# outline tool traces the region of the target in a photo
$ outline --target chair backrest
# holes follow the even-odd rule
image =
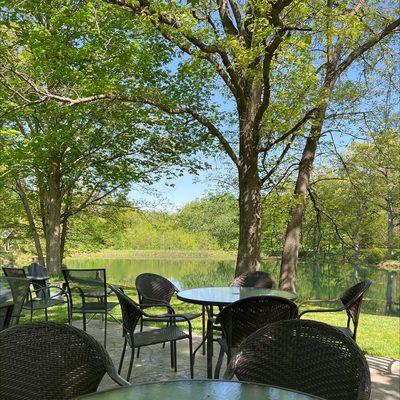
[[[280,297],[272,296],[258,296],[243,299],[235,302],[222,309],[217,317],[216,322],[221,324],[222,330],[227,342],[228,349],[239,346],[245,338],[267,324],[278,321],[296,318],[298,309],[295,303],[289,300]]]
[[[30,282],[28,279],[8,277],[0,277],[0,302],[5,303],[11,303],[12,301],[13,307],[11,322],[10,320],[12,326],[18,323],[22,310],[22,308],[28,297]]]
[[[133,334],[138,323],[143,314],[142,310],[141,310],[139,305],[133,300],[125,294],[121,288],[113,285],[110,285],[111,290],[117,295],[118,300],[120,304],[122,316],[124,334],[126,333]]]
[[[106,269],[62,269],[62,271],[67,288],[71,303],[72,306],[73,298],[71,290],[74,287],[78,287],[82,290],[85,295],[89,295],[94,298],[96,294],[103,298],[106,308],[107,298],[107,294]]]
[[[360,282],[343,292],[339,297],[342,303],[346,310],[348,317],[348,322],[347,324],[349,328],[350,319],[351,321],[352,319],[354,327],[353,332],[353,337],[355,338],[357,330],[360,312],[361,312],[361,306],[364,294],[368,289],[372,283],[372,281],[367,279]]]
[[[275,287],[275,282],[269,274],[262,271],[254,271],[252,272],[248,272],[241,275],[237,277],[231,282],[230,286],[251,287],[265,288],[270,289]]]
[[[9,303],[3,304],[0,303],[0,331],[4,330],[4,329],[8,328],[11,322],[14,305]]]
[[[41,277],[47,277],[49,274],[47,268],[37,263],[31,263],[28,267],[28,273],[30,276]]]
[[[156,274],[150,273],[144,273],[137,276],[135,283],[139,296],[139,300],[141,304],[162,302],[165,303],[169,303],[174,293],[178,291],[174,284],[167,279],[162,276]]]
[[[105,373],[111,371],[115,372],[113,364],[104,348],[94,338],[77,328],[68,325],[52,323],[34,323],[32,324],[19,325],[0,332],[0,395],[1,399],[30,400],[44,400],[69,399],[82,395],[95,392]]]
[[[283,387],[318,396],[328,400],[365,400],[370,398],[370,375],[368,365],[362,352],[353,340],[335,328],[320,322],[304,320],[289,320],[273,323],[265,326],[250,336],[242,343],[236,356],[232,359],[229,369],[233,371],[239,380],[254,382]]]
[[[6,267],[1,268],[3,269],[4,274],[6,277],[21,278],[25,279],[27,277],[26,272],[24,268]]]

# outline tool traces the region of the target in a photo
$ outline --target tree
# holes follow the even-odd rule
[[[309,175],[332,90],[341,74],[358,58],[393,31],[400,23],[390,15],[394,7],[392,3],[382,2],[366,5],[364,1],[355,2],[305,1],[279,0],[275,1],[255,0],[249,1],[223,0],[216,2],[201,0],[180,3],[157,0],[106,0],[128,18],[152,32],[156,32],[176,52],[175,63],[180,74],[164,75],[165,81],[158,80],[138,91],[126,85],[72,95],[67,95],[31,82],[37,94],[36,102],[54,100],[74,105],[103,100],[110,100],[146,104],[169,115],[185,118],[191,123],[206,129],[232,161],[237,173],[239,190],[239,236],[236,275],[260,268],[261,199],[261,189],[282,166],[283,161],[311,123],[311,129],[300,165],[296,197],[306,196]],[[294,222],[288,229],[281,274],[281,286],[294,289],[294,272],[297,256],[300,225],[303,209],[300,203],[292,214]],[[202,87],[197,85],[199,73],[216,79],[208,101],[196,93]],[[217,90],[230,105],[230,113],[222,107],[218,116],[212,95]],[[321,43],[328,49],[328,60],[321,58]],[[117,33],[130,36],[131,30],[122,26]]]
[[[115,86],[124,80],[133,79],[143,86],[147,81],[156,80],[168,58],[167,50],[149,40],[136,48],[136,52],[124,53],[127,37],[120,38],[115,31],[113,16],[118,18],[117,13],[98,8],[96,17],[92,16],[93,4],[77,5],[46,1],[26,4],[22,8],[12,9],[11,2],[2,19],[1,31],[4,35],[1,44],[4,54],[0,74],[2,107],[1,120],[1,159],[6,171],[3,178],[13,182],[12,189],[19,197],[23,205],[40,263],[46,264],[53,275],[60,273],[70,218],[94,204],[98,204],[127,191],[133,182],[151,183],[162,175],[173,176],[181,174],[184,167],[194,172],[204,164],[187,156],[203,146],[208,146],[208,142],[196,128],[189,125],[183,120],[172,120],[159,112],[131,103],[94,102],[71,107],[55,102],[34,99],[40,86],[70,95],[81,90],[93,90],[99,85],[103,89],[109,85]],[[102,48],[104,36],[109,38],[108,48]],[[41,247],[44,236],[45,250]],[[107,60],[99,65],[99,59]],[[169,169],[170,164],[174,166],[174,171]],[[95,74],[97,80],[89,78]]]
[[[334,93],[335,86],[343,73],[366,53],[393,32],[400,25],[400,19],[393,19],[394,11],[390,8],[396,6],[389,3],[389,8],[385,8],[385,4],[367,4],[363,1],[338,3],[327,0],[325,8],[326,12],[329,16],[326,22],[328,28],[323,31],[320,43],[322,44],[325,58],[320,68],[324,71],[321,83],[321,96],[317,104],[315,116],[311,125],[309,134],[306,140],[299,165],[297,178],[294,193],[298,200],[292,207],[290,213],[291,217],[287,226],[282,256],[280,276],[280,288],[295,290],[295,281],[296,269],[301,233],[301,225],[305,209],[305,205],[309,190],[311,173],[319,142],[324,133],[324,126],[330,103]],[[340,14],[342,18],[336,19]]]

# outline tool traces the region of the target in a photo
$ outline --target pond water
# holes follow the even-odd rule
[[[374,267],[367,267],[356,271],[352,266],[343,264],[322,264],[318,266],[311,263],[299,262],[296,286],[300,300],[309,299],[326,299],[335,297],[345,289],[351,286],[357,281],[367,278],[374,281],[366,295],[362,311],[377,314],[400,315],[399,296],[399,278],[397,272],[381,270]],[[172,281],[181,289],[209,286],[227,286],[233,280],[235,262],[204,259],[136,259],[114,258],[110,259],[98,258],[79,259],[69,258],[65,261],[69,268],[107,268],[107,282],[123,284],[127,286],[134,286],[136,276],[144,272],[149,272],[161,275]],[[279,274],[279,261],[263,261],[262,269],[270,274],[277,282]]]

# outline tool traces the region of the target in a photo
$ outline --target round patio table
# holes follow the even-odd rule
[[[276,296],[291,300],[295,300],[298,296],[296,294],[288,291],[273,289],[247,287],[235,287],[207,287],[184,290],[177,293],[177,298],[185,302],[210,306],[217,306],[221,307],[226,306],[234,302],[245,298],[257,296]]]
[[[224,307],[234,302],[245,298],[259,296],[276,296],[291,300],[295,300],[297,297],[296,293],[275,289],[271,289],[247,287],[207,287],[184,290],[177,293],[177,298],[185,302],[202,305],[206,307],[210,318],[214,317],[213,306]],[[212,324],[210,324],[207,334],[207,377],[212,379],[212,367],[213,341],[214,341]],[[194,355],[196,353],[200,346],[195,349]]]
[[[286,389],[259,384],[235,381],[209,380],[187,380],[185,381],[169,381],[144,384],[114,389],[85,396],[79,397],[79,399],[120,400],[184,400],[188,399],[193,400],[301,400],[310,400],[321,399],[317,397]]]

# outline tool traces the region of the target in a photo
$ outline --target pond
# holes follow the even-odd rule
[[[332,264],[326,263],[319,266],[310,263],[300,262],[298,266],[298,270],[296,287],[300,300],[309,299],[326,299],[335,297],[345,289],[353,285],[358,280],[368,278],[374,282],[365,296],[366,300],[363,305],[363,311],[376,314],[400,315],[399,300],[399,278],[397,272],[380,270],[375,267],[368,267],[355,271],[352,266],[344,264]],[[163,276],[174,282],[178,288],[183,289],[208,286],[227,286],[234,277],[235,261],[222,261],[206,259],[137,259],[115,258],[110,259],[98,258],[70,258],[65,261],[69,268],[107,268],[107,282],[123,284],[127,286],[134,286],[136,276],[144,272],[152,272]],[[270,274],[277,282],[279,274],[279,262],[274,260],[263,261],[262,269]]]

